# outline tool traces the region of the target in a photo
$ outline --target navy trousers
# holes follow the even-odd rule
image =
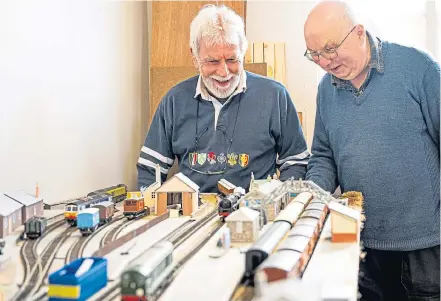
[[[365,301],[429,301],[440,300],[440,246],[419,250],[402,252],[394,251],[384,251],[369,249],[365,248],[366,256],[360,263],[359,290],[361,296],[360,300]]]

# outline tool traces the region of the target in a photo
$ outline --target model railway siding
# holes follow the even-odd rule
[[[214,223],[214,227],[205,234],[203,238],[200,242],[196,243],[196,245],[188,250],[183,258],[174,263],[172,271],[170,272],[170,276],[168,280],[164,283],[160,291],[156,295],[155,301],[161,298],[161,297],[174,280],[185,263],[191,259],[215,234],[219,229],[223,227],[224,224],[219,220]],[[202,223],[194,227],[192,227],[193,229],[197,228],[197,230],[193,230],[192,234],[193,234],[209,222],[213,220],[213,218],[217,218],[217,208],[213,216],[211,213],[206,220]],[[177,247],[184,242],[180,239],[178,245],[173,245],[174,249],[173,253],[176,252]],[[175,258],[177,256],[172,256]]]
[[[204,217],[197,221],[190,227],[189,227],[182,232],[184,233],[177,232],[177,234],[173,236],[168,237],[167,241],[170,241],[173,245],[175,249],[183,243],[190,236],[195,233],[201,228],[217,216],[217,212],[218,208],[216,206],[213,211],[208,214]]]
[[[121,226],[112,228],[112,229],[105,234],[101,241],[100,246],[103,247],[108,244],[116,240],[117,239],[119,234],[126,228],[138,220],[136,219],[128,221],[127,221],[122,224]]]
[[[196,220],[189,220],[187,221],[177,229],[176,229],[170,233],[165,236],[162,240],[163,241],[170,241],[173,237],[177,237],[180,232],[184,231],[185,228]]]
[[[167,273],[161,276],[159,274],[154,277],[165,277],[159,285],[159,288],[155,289],[154,297],[152,296],[146,298],[155,298],[152,300],[158,300],[179,272],[183,265],[199,251],[213,236],[223,225],[217,217],[217,206],[207,215],[197,221],[192,221],[192,224],[188,227],[180,227],[182,230],[168,235],[158,243],[163,243],[167,242],[171,247],[172,249],[165,252],[173,252],[167,255],[174,259],[163,268],[169,271],[163,271],[160,273]],[[185,257],[180,258],[174,253],[178,252],[181,253],[178,247],[188,240],[190,236],[193,238],[198,231],[203,231],[203,233],[197,237],[197,241],[190,241],[190,246],[186,248],[183,255]],[[117,287],[107,292],[106,296],[117,296],[121,294],[121,288]],[[114,293],[114,289],[118,291],[118,293]],[[153,248],[158,245],[157,243]]]
[[[69,249],[66,256],[65,263],[66,264],[67,264],[73,261],[78,258],[83,257],[83,253],[85,248],[90,241],[100,232],[116,222],[121,220],[125,217],[119,216],[108,223],[99,227],[98,229],[88,236],[87,237],[83,236],[80,237],[78,241],[73,244]]]
[[[110,253],[117,248],[121,247],[123,245],[138,236],[142,234],[152,227],[165,220],[169,218],[169,213],[168,211],[150,220],[145,224],[130,232],[105,245],[100,244],[100,249],[94,252],[92,256],[103,257]]]
[[[37,261],[38,255],[37,250],[37,246],[46,235],[60,226],[64,224],[64,220],[60,220],[51,224],[47,226],[45,233],[39,238],[34,240],[28,239],[25,241],[21,247],[20,253],[20,257],[24,267],[24,273],[23,282],[21,286],[25,284],[27,278],[30,276],[32,267],[34,267]]]
[[[38,243],[40,239],[33,241],[26,241],[22,248],[22,252],[21,254],[23,262],[25,266],[25,278],[23,283],[13,300],[18,301],[27,300],[28,296],[34,295],[42,286],[50,266],[59,248],[70,236],[74,230],[73,228],[66,228],[63,232],[57,235],[45,248],[40,256],[38,256],[36,249]],[[55,225],[52,230],[56,228]]]

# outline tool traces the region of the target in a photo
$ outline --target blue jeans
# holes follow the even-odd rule
[[[359,291],[361,295],[360,301],[429,301],[440,300],[440,246],[430,248],[419,250],[402,252],[394,251],[384,251],[369,249],[365,249],[366,253],[365,259],[360,262]]]

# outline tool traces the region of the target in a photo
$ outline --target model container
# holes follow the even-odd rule
[[[93,208],[98,208],[99,210],[99,223],[100,225],[105,224],[111,221],[114,214],[114,208],[115,204],[114,203],[109,201],[105,201],[105,202],[100,203],[93,206]]]
[[[78,213],[77,218],[77,227],[83,235],[84,236],[88,235],[93,232],[98,228],[100,220],[99,211],[101,211],[97,208],[93,207],[92,208],[88,208],[83,210]]]
[[[25,235],[29,238],[37,238],[43,235],[46,229],[47,225],[47,220],[43,217],[31,217],[25,224]]]
[[[90,257],[88,258],[79,258],[66,265],[62,268],[49,275],[48,282],[49,282],[48,293],[49,301],[74,301],[72,300],[80,301],[87,300],[97,292],[107,285],[107,259],[99,257]]]

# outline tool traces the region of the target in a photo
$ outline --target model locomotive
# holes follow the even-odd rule
[[[112,196],[105,194],[94,194],[84,198],[81,198],[67,204],[66,203],[64,215],[66,220],[71,226],[75,226],[77,223],[77,215],[80,211],[91,207],[98,204],[105,202],[112,202]]]
[[[127,192],[127,197],[124,201],[123,206],[123,213],[127,218],[129,220],[139,217],[144,216],[149,214],[149,211],[147,207],[146,209],[144,198],[141,192]]]
[[[165,284],[169,281],[173,267],[173,260],[172,256],[173,252],[173,246],[171,242],[165,241],[161,241],[150,248],[141,256],[132,262],[121,274],[121,300],[125,301],[138,300],[148,301],[156,300]]]
[[[107,194],[111,196],[114,203],[120,202],[124,200],[126,198],[127,194],[127,186],[124,184],[117,184],[119,185],[112,186],[94,191],[89,193],[87,197],[98,195]]]
[[[224,223],[225,218],[234,211],[238,209],[239,207],[239,200],[242,196],[243,194],[239,192],[240,193],[233,193],[221,198],[221,199],[218,203],[218,212],[221,219]]]

